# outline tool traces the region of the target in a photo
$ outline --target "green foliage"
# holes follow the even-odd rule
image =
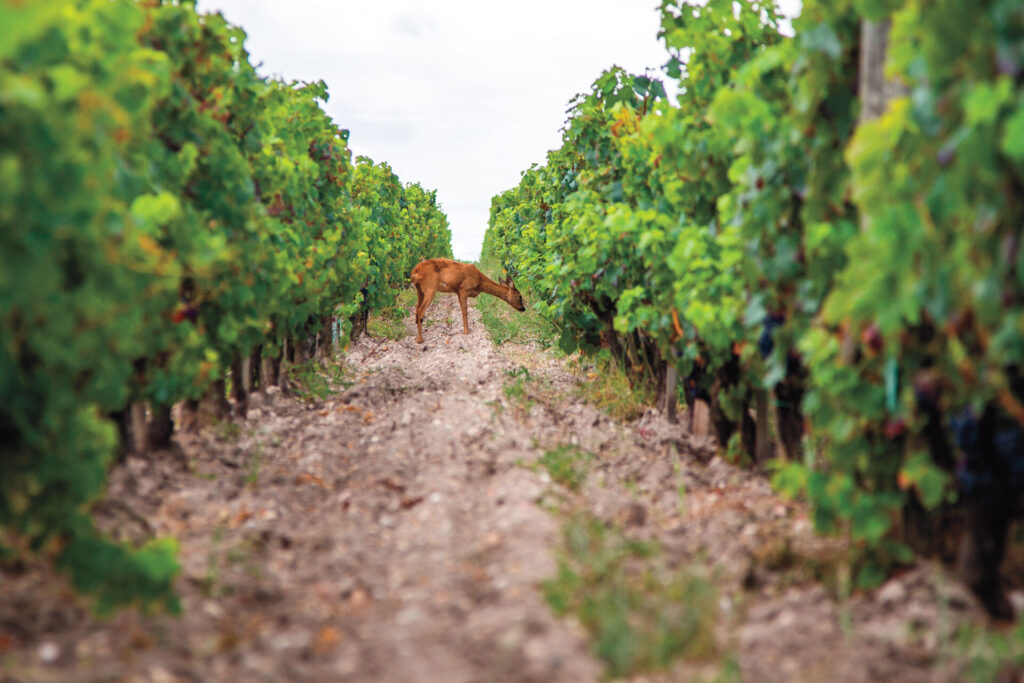
[[[410,335],[407,324],[412,317],[412,313],[416,303],[415,291],[411,288],[408,287],[398,290],[396,300],[389,306],[385,308],[375,315],[371,315],[368,321],[368,332],[371,337],[384,337],[391,340],[398,340]]]
[[[420,261],[427,258],[451,258],[451,235],[446,217],[436,203],[436,192],[427,192],[418,184],[403,186],[386,161],[375,165],[371,159],[361,156],[357,159],[352,196],[353,200],[367,218],[367,248],[369,255],[369,274],[366,284],[366,303],[371,311],[380,310],[395,305],[398,288],[407,286],[412,268]]]
[[[506,373],[512,380],[506,382],[503,387],[503,392],[509,401],[519,406],[522,410],[527,411],[534,405],[535,401],[534,397],[529,389],[529,384],[532,379],[528,369],[524,366],[520,366],[514,370],[507,370]]]
[[[658,561],[658,548],[651,543],[630,540],[617,530],[588,515],[580,514],[571,518],[564,527],[564,550],[557,575],[543,584],[544,595],[554,611],[561,615],[573,612],[591,635],[596,653],[606,663],[609,676],[613,677],[666,668],[678,657],[702,658],[714,653],[714,629],[717,603],[713,586],[708,580],[692,573],[669,570]]]
[[[792,38],[781,36],[770,4],[713,0],[701,6],[666,0],[660,5],[669,76],[679,79],[680,95],[670,103],[655,81],[613,69],[599,76],[589,93],[574,98],[560,148],[523,173],[519,185],[493,198],[484,252],[527,280],[536,291],[535,308],[557,324],[563,350],[608,348],[632,375],[655,376],[659,361],[701,381],[727,416],[738,417],[755,390],[802,386],[806,460],[788,464],[776,480],[810,500],[818,531],[849,535],[862,586],[878,580],[889,565],[910,557],[894,534],[900,508],[912,492],[929,509],[950,499],[952,477],[928,452],[927,419],[914,385],[929,379],[940,415],[952,415],[966,406],[994,405],[1024,423],[1024,249],[1021,245],[1024,101],[1019,79],[1024,17],[1016,3],[999,2],[805,2]],[[893,19],[887,72],[907,88],[879,119],[858,126],[857,63],[861,20]],[[768,318],[781,321],[764,356],[759,348]]]
[[[355,312],[363,285],[377,287],[382,238],[393,237],[407,260],[449,252],[447,223],[432,194],[415,185],[399,189],[402,202],[385,235],[352,195],[376,190],[372,180],[357,186],[346,135],[320,108],[328,97],[324,83],[283,83],[258,77],[244,48],[245,33],[217,15],[199,15],[192,3],[155,3],[132,0],[0,0],[0,397],[0,524],[23,536],[34,549],[52,551],[77,587],[94,595],[101,610],[132,602],[175,608],[170,585],[177,570],[172,546],[164,540],[136,550],[114,545],[97,534],[82,511],[101,494],[119,439],[110,417],[140,399],[160,406],[201,395],[212,380],[224,377],[227,362],[261,344],[304,333],[312,320]]]
[[[579,378],[578,396],[619,421],[629,421],[640,417],[653,400],[652,394],[643,383],[631,383],[631,379],[622,367],[621,362],[605,350],[601,350],[589,359],[577,357],[571,366]]]
[[[294,382],[293,390],[297,397],[306,402],[312,402],[323,401],[334,393],[330,380],[324,373],[319,360],[311,359],[300,365],[292,368],[290,377]]]
[[[993,683],[997,681],[1012,680],[1013,676],[1024,670],[1024,624],[1019,624],[1014,628],[1004,633],[980,630],[970,625],[962,626],[955,635],[955,641],[947,646],[946,651],[955,652],[958,657],[966,661],[965,678],[978,683]]]
[[[519,312],[508,306],[505,302],[494,297],[479,297],[476,301],[477,308],[480,312],[482,322],[496,345],[511,343],[521,344],[535,343],[543,347],[549,347],[557,333],[555,324],[541,315],[531,304],[537,298],[530,282],[522,279],[514,283],[523,295],[528,309],[524,312]],[[494,256],[493,251],[488,251],[477,265],[483,273],[499,274],[498,279],[502,278],[507,274]]]
[[[547,470],[553,481],[565,487],[573,492],[577,492],[586,479],[590,454],[573,446],[563,445],[545,453],[537,462]]]

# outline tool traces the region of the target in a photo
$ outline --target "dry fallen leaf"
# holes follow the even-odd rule
[[[406,489],[406,486],[389,478],[386,478],[379,481],[380,484],[390,489],[399,493],[404,493]]]
[[[231,520],[228,525],[230,529],[235,529],[237,528],[251,517],[252,513],[244,506]]]
[[[313,644],[313,651],[317,654],[328,654],[341,639],[341,635],[338,630],[330,626],[326,626],[321,629],[317,635]]]
[[[408,497],[403,497],[401,500],[401,507],[404,509],[408,509],[418,504],[424,500],[423,496],[410,496]]]
[[[327,483],[320,477],[310,473],[305,472],[296,476],[295,483],[296,485],[313,484],[325,489],[330,489]]]

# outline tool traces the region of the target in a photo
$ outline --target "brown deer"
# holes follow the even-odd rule
[[[496,283],[483,274],[476,266],[447,259],[427,259],[414,266],[410,278],[416,289],[418,300],[415,313],[417,328],[417,343],[423,343],[422,324],[426,310],[437,292],[458,294],[463,320],[464,334],[468,334],[468,298],[477,296],[482,292],[500,298],[518,311],[525,311],[524,300],[509,276],[503,284]]]

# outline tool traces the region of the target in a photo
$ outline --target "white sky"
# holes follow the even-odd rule
[[[439,202],[450,220],[455,258],[476,261],[487,225],[491,196],[518,184],[520,173],[534,163],[543,163],[547,150],[558,147],[568,101],[577,93],[586,91],[600,72],[615,63],[636,74],[651,66],[659,72],[668,55],[657,36],[660,20],[657,0],[518,0],[496,3],[485,0],[289,0],[200,0],[197,7],[204,12],[221,11],[230,22],[246,29],[251,60],[263,75],[306,81],[326,80],[331,97],[325,108],[339,126],[349,129],[352,152],[389,163],[403,182],[419,182],[427,189],[437,189]]]

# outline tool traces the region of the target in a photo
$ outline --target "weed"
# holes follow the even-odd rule
[[[328,376],[323,372],[319,362],[314,358],[300,365],[292,366],[290,370],[290,377],[292,381],[292,389],[295,395],[301,400],[307,402],[323,401],[329,396],[336,393]],[[339,364],[331,364],[335,367],[339,367]]]
[[[200,581],[200,588],[206,597],[218,597],[223,594],[223,587],[218,586],[219,581],[218,550],[222,542],[225,530],[223,526],[219,525],[214,528],[212,533],[207,561],[208,561],[207,571],[204,577]]]
[[[331,385],[336,386],[340,386],[342,390],[348,389],[356,383],[352,378],[353,372],[348,366],[340,362],[333,362],[328,364],[326,369]]]
[[[940,651],[951,652],[959,659],[963,660],[966,679],[983,683],[1007,680],[1012,680],[1024,670],[1024,623],[1020,623],[1014,629],[1003,632],[983,628],[968,623],[958,628],[952,637],[956,641]]]
[[[409,332],[403,320],[394,320],[384,316],[371,316],[367,324],[367,330],[370,337],[383,337],[394,341],[408,336]]]
[[[516,368],[511,370],[506,369],[505,372],[506,375],[513,379],[522,377],[527,380],[531,379],[529,369],[524,366],[520,366]]]
[[[535,401],[528,389],[528,384],[532,378],[527,368],[520,366],[518,369],[505,371],[510,378],[514,378],[514,382],[506,383],[503,387],[503,392],[508,400],[512,403],[517,405],[524,411],[528,411],[533,405]]]
[[[506,397],[525,411],[527,411],[533,406],[534,402],[527,389],[527,380],[520,378],[513,382],[505,384],[503,391]]]
[[[588,465],[591,458],[590,454],[570,445],[561,445],[555,449],[547,452],[537,462],[548,471],[553,481],[562,485],[571,491],[576,492],[580,489],[587,476]]]
[[[714,624],[717,612],[715,591],[710,581],[692,572],[670,571],[659,562],[659,548],[654,543],[631,540],[620,531],[587,514],[575,514],[564,527],[564,547],[557,575],[542,585],[546,599],[557,614],[575,613],[591,636],[596,654],[607,663],[609,678],[666,668],[676,657],[703,658],[715,653]]]
[[[393,304],[376,313],[371,314],[367,322],[367,334],[372,337],[383,337],[394,341],[404,338],[410,334],[407,322],[413,316],[416,302],[415,290],[411,287],[400,290]]]
[[[575,361],[575,369],[585,380],[579,386],[578,397],[594,405],[607,414],[620,421],[627,421],[640,417],[646,409],[654,403],[653,393],[640,382],[632,384],[628,376],[621,366],[607,350],[602,350],[593,358],[593,366],[580,359]]]
[[[258,481],[260,467],[263,456],[262,445],[258,442],[254,447],[253,453],[249,465],[249,469],[245,480],[247,485],[251,487],[255,487]]]
[[[215,427],[218,440],[227,441],[234,441],[239,437],[241,429],[238,424],[230,420],[217,421]]]

